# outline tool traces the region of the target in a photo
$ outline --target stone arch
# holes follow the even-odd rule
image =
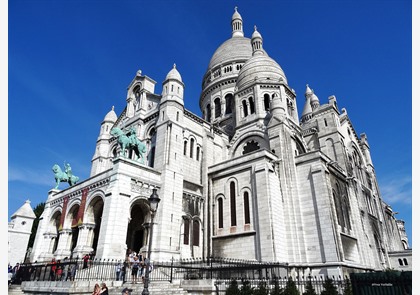
[[[57,249],[58,244],[60,235],[59,234],[59,229],[62,212],[61,211],[61,207],[57,207],[51,215],[48,226],[48,231],[47,231],[51,239],[48,248],[48,253],[53,254]]]
[[[337,160],[336,152],[334,142],[332,138],[328,138],[325,140],[326,152],[327,156],[331,159],[335,161]]]
[[[129,222],[127,230],[126,241],[127,248],[139,253],[146,251],[146,247],[148,243],[148,238],[151,218],[150,213],[150,208],[147,202],[147,199],[143,197],[138,197],[130,204],[129,213]]]
[[[225,114],[231,114],[234,109],[234,97],[232,93],[228,93],[224,96],[225,100]]]
[[[104,205],[104,193],[101,191],[97,191],[92,193],[87,203],[87,206],[84,215],[83,220],[83,224],[88,225],[91,232],[89,232],[87,243],[87,246],[91,247],[95,253],[97,248],[100,232],[102,218]]]
[[[264,138],[264,134],[260,131],[251,131],[238,138],[232,147],[232,157],[236,157],[244,155],[245,150],[245,154],[251,151],[264,149],[269,150],[268,146]],[[252,149],[252,146],[247,143],[253,142],[252,141],[256,143],[251,145],[253,145],[257,144],[258,148],[256,149]]]
[[[150,167],[154,167],[155,156],[156,140],[156,134],[157,136],[156,128],[155,124],[151,124],[153,125],[148,126],[145,133],[145,143],[147,147],[147,157],[146,155],[148,166]]]
[[[78,202],[72,202],[69,206],[68,212],[66,213],[65,228],[67,228],[71,230],[71,234],[69,244],[69,249],[71,253],[74,250],[77,245],[79,233],[78,220],[78,215],[80,208],[80,201],[76,201]]]

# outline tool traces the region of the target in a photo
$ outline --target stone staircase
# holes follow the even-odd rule
[[[21,295],[25,293],[22,290],[20,285],[9,285],[8,288],[8,294],[11,295]]]
[[[184,294],[188,294],[188,292],[182,288],[177,284],[170,283],[166,281],[154,281],[149,284],[148,289],[150,294],[157,295],[167,295]],[[122,286],[109,288],[109,295],[121,295],[122,290],[126,287],[133,290],[131,293],[133,295],[142,294],[144,287],[143,283],[134,284],[126,283]]]

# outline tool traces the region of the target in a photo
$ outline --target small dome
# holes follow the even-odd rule
[[[165,81],[168,80],[177,80],[181,82],[182,82],[182,79],[180,74],[176,68],[176,64],[174,64],[172,69],[169,72],[166,77]]]
[[[259,38],[262,39],[262,37],[260,33],[258,31],[256,26],[254,26],[254,31],[252,35],[251,39]]]
[[[246,60],[252,56],[252,52],[251,41],[249,38],[243,37],[234,37],[227,40],[219,46],[213,55],[208,66],[208,70],[212,68],[221,63],[224,63],[228,61],[241,60]]]
[[[237,8],[238,7],[235,7],[235,11],[233,15],[232,16],[232,21],[237,20],[242,20],[242,18],[240,14],[238,13]]]
[[[239,73],[236,85],[238,89],[242,89],[257,80],[260,82],[268,81],[277,82],[283,81],[287,84],[287,80],[285,75],[279,64],[267,55],[265,53],[261,55],[255,55],[246,62]]]
[[[103,121],[111,122],[113,123],[117,121],[117,116],[114,110],[114,106],[113,105],[111,111],[108,112]]]

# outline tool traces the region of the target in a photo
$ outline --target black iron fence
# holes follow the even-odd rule
[[[152,264],[153,267],[150,273],[150,277],[151,281],[170,281],[184,279],[211,279],[228,280],[232,278],[267,279],[277,277],[288,276],[288,264],[271,262],[260,262],[243,260],[220,258],[210,258],[208,259],[196,259],[174,260],[167,262],[156,262]],[[22,264],[14,279],[14,283],[19,283],[23,281],[40,281],[95,280],[115,280],[130,281],[134,279],[132,275],[132,270],[130,265],[124,265],[119,261],[107,259],[99,259],[91,260],[86,264],[81,260],[73,259],[58,261],[54,264],[50,262],[41,262]],[[146,270],[141,268],[138,273],[139,278]]]
[[[237,281],[239,286],[246,284],[251,288],[258,289],[262,284],[270,291],[276,288],[284,289],[288,287],[290,274],[288,265],[284,263],[266,262],[220,258],[211,258],[207,259],[197,259],[175,260],[167,262],[154,262],[149,277],[151,281],[165,281],[172,282],[176,280],[214,279],[214,286],[218,294],[224,294],[233,280]],[[19,284],[23,281],[120,281],[131,283],[133,281],[140,281],[145,269],[141,268],[136,277],[132,276],[132,270],[129,264],[124,265],[119,261],[107,259],[95,259],[85,263],[81,260],[59,260],[54,264],[50,262],[42,262],[22,264],[13,279],[13,283]],[[403,295],[411,294],[411,272],[402,275],[398,274],[385,275],[376,273],[352,274],[351,279],[351,286],[354,294],[366,294],[370,295],[383,294]],[[320,294],[325,288],[325,284],[327,280],[340,294],[344,294],[350,283],[349,278],[319,276],[305,277],[297,275],[293,279],[293,283],[301,294],[307,290],[308,282],[310,282],[316,294]]]

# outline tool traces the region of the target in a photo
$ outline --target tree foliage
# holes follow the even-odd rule
[[[321,295],[339,295],[337,288],[333,283],[333,281],[331,278],[327,277],[323,284],[324,289],[321,293]]]
[[[228,295],[239,295],[241,294],[240,291],[237,280],[236,279],[232,279],[230,282],[225,294]]]
[[[351,284],[351,282],[347,276],[345,279],[345,283],[344,288],[343,295],[353,295]]]
[[[304,291],[303,295],[317,295],[317,294],[312,284],[312,282],[309,278],[308,281],[306,282],[305,289],[305,293]]]
[[[279,278],[276,277],[274,280],[274,286],[272,290],[271,291],[270,295],[282,295],[282,291],[283,291],[281,287],[280,286],[279,282]]]
[[[283,289],[282,295],[300,295],[300,293],[297,287],[295,282],[294,281],[291,277],[289,277],[284,290]]]
[[[33,246],[37,230],[40,218],[44,210],[45,206],[45,202],[40,202],[33,210],[36,217],[36,218],[33,223],[31,231],[31,233],[28,244],[28,248],[32,248]]]
[[[250,282],[247,280],[242,280],[242,286],[240,290],[241,291],[240,294],[243,295],[252,295],[253,293],[253,289],[255,288],[251,287],[251,286]]]
[[[260,281],[257,288],[255,289],[254,290],[253,295],[267,295],[269,294],[269,290],[265,281]]]

